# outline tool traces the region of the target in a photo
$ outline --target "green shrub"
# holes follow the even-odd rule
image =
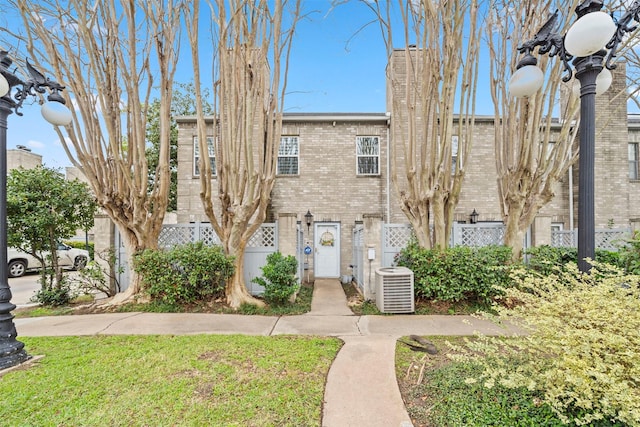
[[[467,344],[468,355],[484,366],[484,372],[477,378],[487,387],[500,386],[514,389],[523,387],[531,391],[537,391],[564,422],[572,422],[579,425],[619,422],[637,426],[640,420],[640,276],[625,275],[611,266],[595,263],[590,274],[581,274],[572,262],[563,271],[547,276],[523,270],[513,275],[516,286],[504,290],[510,308],[495,305],[499,320],[514,323],[526,332],[517,337],[506,339],[487,337]]]
[[[628,240],[626,245],[620,250],[620,264],[628,273],[633,274],[640,274],[640,231],[636,231],[631,239]]]
[[[144,289],[153,300],[158,300],[168,304],[185,304],[222,296],[226,282],[233,274],[234,269],[232,257],[227,257],[220,246],[205,246],[202,241],[175,247],[170,250],[146,250],[137,255],[134,260],[134,270],[141,275]]]
[[[553,247],[546,245],[528,249],[524,252],[528,267],[544,275],[552,274],[558,267],[562,269],[570,263],[577,263],[577,248],[561,247]],[[595,252],[595,262],[604,263],[619,267],[623,266],[618,252],[596,249]]]
[[[94,259],[94,250],[95,246],[94,242],[90,242],[88,243],[88,247],[87,249],[87,244],[85,242],[77,241],[65,241],[64,243],[69,246],[73,248],[80,249],[88,250],[89,254],[89,259],[92,260]]]
[[[294,293],[298,290],[299,284],[296,277],[297,267],[297,261],[295,257],[291,255],[285,257],[279,252],[275,252],[267,255],[267,264],[261,268],[263,276],[252,279],[252,281],[264,287],[264,299],[271,304],[282,304],[287,302]]]
[[[41,288],[35,293],[31,299],[31,301],[41,304],[45,306],[57,307],[66,305],[77,296],[73,293],[69,284],[65,276],[61,281],[56,284],[51,284],[47,283],[43,284],[42,279],[40,280]]]
[[[399,255],[396,259],[396,263],[401,266],[406,266],[414,272],[415,296],[435,300],[455,302],[463,300],[490,303],[498,293],[494,285],[508,285],[510,281],[509,277],[511,253],[511,248],[503,246],[490,246],[475,248],[459,246],[441,251],[420,248],[415,242],[411,242]]]

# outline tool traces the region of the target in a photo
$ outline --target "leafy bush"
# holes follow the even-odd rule
[[[527,333],[507,340],[493,337],[484,337],[479,341],[467,343],[469,355],[484,366],[484,372],[478,377],[489,389],[495,385],[514,389],[523,387],[531,391],[537,391],[564,422],[572,422],[579,425],[620,422],[630,425],[640,425],[640,287],[640,276],[626,275],[613,267],[595,263],[590,274],[581,274],[572,262],[565,270],[546,276],[523,270],[514,275],[515,287],[504,289],[507,299],[512,302],[509,308],[495,305],[499,320],[514,322]]]
[[[625,268],[626,271],[631,274],[640,274],[640,231],[636,231],[631,239],[627,241],[627,245],[620,249],[620,265]]]
[[[557,267],[563,269],[570,263],[577,263],[577,248],[561,247],[553,247],[545,245],[531,248],[525,251],[525,256],[527,259],[527,266],[532,269],[544,275],[553,274]],[[600,249],[595,249],[595,262],[604,263],[619,267],[623,266],[618,252],[608,251]]]
[[[141,275],[143,285],[145,290],[153,300],[158,300],[170,304],[185,304],[214,297],[221,296],[227,281],[234,273],[233,258],[226,256],[220,246],[205,246],[202,241],[175,247],[170,250],[146,250],[137,255],[134,260],[134,270]]]
[[[511,248],[503,246],[490,246],[478,248],[459,246],[441,251],[420,248],[416,242],[411,242],[399,255],[396,259],[398,265],[407,267],[413,271],[416,296],[431,299],[455,302],[463,300],[476,301],[483,303],[490,303],[499,292],[493,285],[508,285],[510,281],[509,274],[510,269],[508,265],[511,258]]]
[[[282,304],[288,301],[293,294],[298,290],[299,286],[296,276],[297,266],[297,261],[295,257],[291,255],[285,257],[279,252],[275,252],[267,255],[267,264],[261,268],[263,276],[252,279],[253,282],[263,286],[265,290],[263,297],[268,303],[275,304]]]
[[[120,287],[118,279],[118,273],[122,273],[123,269],[121,266],[117,272],[115,268],[116,262],[115,250],[111,248],[97,254],[98,261],[89,261],[83,269],[79,270],[77,274],[74,278],[74,283],[79,291],[86,294],[92,294],[97,291],[111,297],[120,291]]]
[[[64,276],[58,283],[51,283],[43,282],[42,278],[40,281],[42,287],[32,296],[31,301],[36,302],[45,306],[51,306],[56,307],[66,305],[77,296],[71,292],[71,287]]]

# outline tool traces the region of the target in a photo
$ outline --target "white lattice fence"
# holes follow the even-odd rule
[[[504,241],[505,226],[501,223],[479,223],[477,224],[454,224],[452,236],[452,242],[453,246],[462,245],[462,246],[479,247],[494,245],[502,245]]]
[[[412,227],[408,224],[384,224],[383,229],[383,253],[382,266],[386,267],[395,266],[395,257],[402,249],[406,247],[413,235]]]
[[[627,228],[621,228],[617,229],[596,229],[594,234],[595,248],[612,251],[616,251],[624,244],[625,240],[631,238],[631,230]],[[577,247],[577,230],[554,230],[552,233],[552,246],[559,247]]]
[[[259,286],[251,282],[251,279],[262,274],[261,267],[266,264],[266,257],[277,250],[277,223],[264,223],[248,241],[244,261],[244,277],[248,290],[255,295],[261,294],[264,290]],[[210,224],[202,223],[192,223],[190,224],[170,224],[164,225],[160,233],[158,241],[159,247],[166,249],[176,246],[198,241],[202,241],[207,245],[219,244],[220,240]],[[116,237],[117,246],[121,248],[118,253],[117,267],[123,269],[123,274],[119,276],[121,290],[125,290],[128,286],[129,273],[126,254],[118,233]]]

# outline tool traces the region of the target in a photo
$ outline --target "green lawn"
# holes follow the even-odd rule
[[[46,355],[29,368],[10,372],[0,379],[0,418],[5,426],[197,426],[201,425],[230,426],[319,426],[326,374],[341,344],[340,340],[328,338],[223,336],[200,335],[196,336],[117,336],[38,338],[21,337],[31,355]]]

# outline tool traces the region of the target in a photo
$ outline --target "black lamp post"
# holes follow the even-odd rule
[[[537,66],[537,59],[531,55],[537,46],[539,54],[547,54],[552,57],[557,55],[563,62],[565,74],[562,81],[568,82],[572,77],[574,72],[580,86],[579,169],[578,210],[578,264],[580,272],[590,272],[591,266],[585,258],[595,259],[594,171],[595,145],[595,95],[607,90],[611,82],[611,73],[607,71],[615,68],[614,60],[618,46],[625,34],[634,31],[636,27],[628,25],[634,20],[639,22],[640,0],[636,0],[620,20],[614,22],[611,16],[601,11],[603,4],[602,0],[585,0],[576,7],[577,19],[564,36],[558,33],[558,11],[555,12],[532,39],[522,44],[518,49],[524,56],[517,65],[517,70],[510,79],[508,92],[517,97],[527,97],[532,95],[543,85],[544,73]],[[569,63],[572,59],[573,69]]]
[[[30,358],[24,349],[24,344],[16,340],[17,333],[11,312],[17,307],[11,303],[12,294],[8,284],[7,243],[7,161],[6,156],[7,134],[7,118],[13,112],[21,116],[20,108],[27,97],[35,97],[39,94],[45,94],[49,88],[48,102],[43,104],[42,113],[45,119],[56,126],[68,125],[71,121],[71,112],[62,104],[66,103],[59,92],[65,88],[56,82],[46,78],[27,62],[27,69],[31,77],[24,81],[10,70],[12,62],[6,51],[0,51],[0,370],[20,364]]]
[[[310,225],[312,224],[313,216],[310,211],[309,209],[308,212],[304,215],[307,227],[308,227],[308,234],[310,230]]]

